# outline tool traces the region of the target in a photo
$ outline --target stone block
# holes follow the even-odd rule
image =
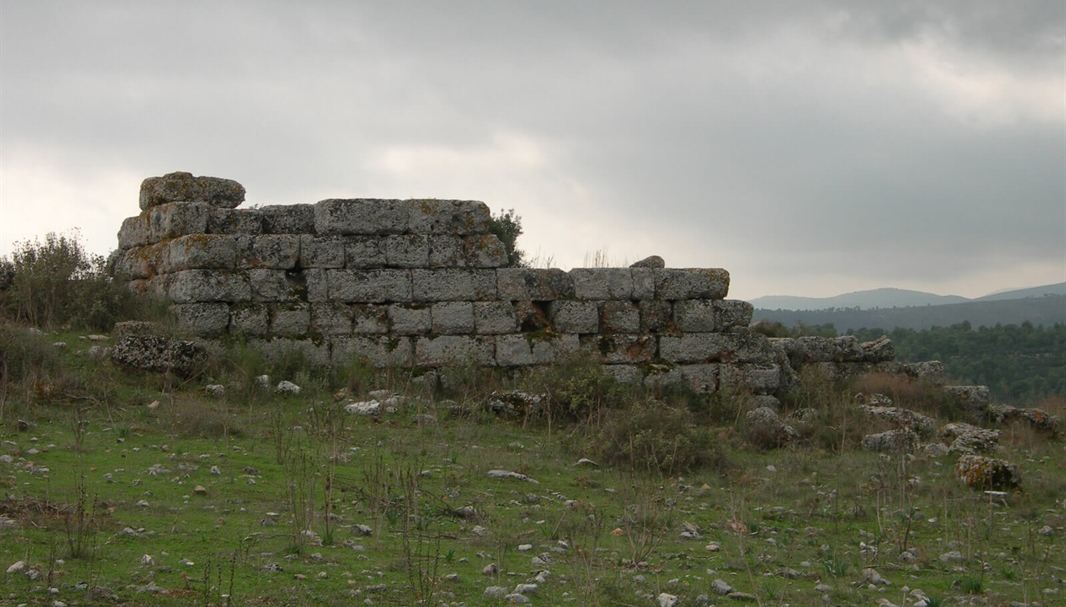
[[[780,384],[781,370],[777,364],[722,364],[719,370],[719,389],[736,392],[750,392],[756,394],[771,394],[777,391]]]
[[[309,334],[311,318],[309,305],[305,303],[296,304],[277,304],[272,308],[270,332],[276,336],[305,336]]]
[[[314,210],[313,205],[305,204],[295,204],[291,205],[269,205],[257,209],[262,219],[263,233],[268,234],[277,234],[298,235],[315,233]]]
[[[432,328],[431,332],[435,334],[444,335],[470,334],[475,332],[474,306],[472,302],[441,302],[432,304],[431,309]]]
[[[200,202],[223,208],[235,208],[245,200],[245,188],[235,180],[204,176],[196,177],[186,172],[175,172],[159,177],[149,177],[141,183],[139,204],[142,211],[165,203],[182,202]]]
[[[314,226],[318,234],[345,234],[368,235],[401,234],[408,231],[409,221],[407,205],[398,200],[360,199],[328,199],[314,204]]]
[[[599,308],[599,329],[601,333],[609,334],[614,333],[640,333],[640,314],[637,306],[630,301],[611,300],[600,303]]]
[[[257,235],[263,233],[263,218],[257,209],[243,210],[220,208],[212,208],[208,214],[207,233],[217,234],[240,235]]]
[[[368,269],[381,268],[386,265],[386,255],[383,241],[380,237],[368,236],[350,236],[344,237],[345,245],[345,267],[352,269]]]
[[[495,339],[495,361],[497,365],[505,367],[526,366],[535,364],[532,349],[532,342],[526,334],[507,334],[505,335],[497,335]]]
[[[300,300],[301,287],[290,280],[286,271],[273,269],[253,269],[246,272],[249,280],[251,301],[260,302],[278,302]]]
[[[399,335],[409,335],[428,334],[432,328],[432,319],[431,308],[424,304],[393,304],[387,307],[387,316],[391,333]]]
[[[327,269],[305,269],[300,274],[308,302],[324,302],[329,301],[328,280],[327,273]]]
[[[490,234],[480,234],[463,237],[463,258],[466,266],[476,268],[497,268],[506,267],[508,263],[508,258],[505,246],[497,236]]]
[[[142,213],[141,215],[127,218],[123,221],[118,233],[118,248],[122,250],[145,245],[151,242],[149,224],[147,215]]]
[[[178,237],[166,243],[167,254],[165,267],[167,272],[172,272],[193,269],[210,269],[231,270],[235,268],[237,257],[237,240],[234,236],[207,234],[197,234]]]
[[[645,375],[643,382],[644,388],[655,391],[660,391],[664,389],[675,388],[681,386],[684,380],[682,376],[681,368],[677,366],[673,366],[652,364],[648,366],[648,371]]]
[[[251,238],[251,245],[247,255],[237,261],[239,267],[246,268],[292,269],[296,266],[300,250],[300,236],[292,234],[277,234],[275,235],[262,235]]]
[[[668,269],[648,270],[654,273],[655,279],[655,298],[672,301],[690,299],[724,299],[728,293],[729,279],[729,273],[723,269]]]
[[[300,235],[298,265],[302,268],[345,268],[345,261],[346,238],[338,237],[320,236],[309,234]]]
[[[309,339],[302,339],[283,337],[276,337],[271,339],[249,340],[248,346],[262,353],[265,359],[271,363],[278,363],[298,358],[308,365],[313,366],[328,366],[331,361],[331,353],[330,344],[325,342],[316,342]]]
[[[500,299],[508,301],[550,301],[564,299],[573,299],[575,295],[573,280],[569,274],[559,269],[506,268],[496,269],[498,295]]]
[[[338,302],[369,303],[410,302],[412,294],[412,279],[410,270],[392,269],[375,269],[365,270],[343,269],[326,269],[329,298]]]
[[[518,326],[517,316],[514,306],[508,302],[494,301],[473,302],[473,307],[475,327],[475,334],[504,334],[517,332]]]
[[[550,364],[575,353],[580,349],[579,336],[572,334],[538,335],[520,334],[496,335],[495,344],[495,360],[497,365],[507,367]]]
[[[392,235],[384,237],[385,264],[389,267],[404,268],[426,268],[429,264],[429,247],[428,236],[417,234],[405,234],[403,235]]]
[[[150,278],[166,270],[168,249],[165,242],[160,244],[134,247],[121,252],[116,255],[113,271],[114,275],[121,278],[138,279]]]
[[[714,300],[713,303],[715,310],[715,331],[722,332],[732,328],[745,328],[750,326],[754,309],[753,305],[747,302],[738,300]]]
[[[615,364],[613,365],[604,365],[602,369],[605,375],[611,378],[618,384],[633,386],[638,386],[642,384],[644,377],[640,367],[639,366],[622,364]]]
[[[315,303],[310,306],[311,331],[324,335],[350,335],[353,331],[353,309],[349,305],[337,303]],[[385,324],[381,321],[380,326],[382,330],[377,332],[385,332]],[[359,333],[366,333],[370,331],[355,331]],[[383,309],[380,314],[383,318]]]
[[[549,302],[547,308],[548,317],[555,330],[563,333],[586,334],[599,332],[600,316],[597,302],[591,301],[561,300]]]
[[[171,305],[170,310],[179,327],[197,336],[217,336],[227,332],[230,319],[230,309],[228,304],[219,302],[220,303],[196,303]]]
[[[681,300],[673,303],[674,322],[678,331],[689,333],[708,333],[717,331],[716,311],[713,300]]]
[[[455,269],[440,269],[436,270],[412,270],[414,301],[428,302],[437,301],[484,301],[496,299],[496,275],[494,270]]]
[[[382,368],[396,366],[410,366],[414,362],[412,338],[400,336],[354,336],[350,337],[336,336],[331,338],[333,366],[341,367],[352,364],[361,364],[376,368]]]
[[[734,363],[770,363],[776,360],[775,354],[766,337],[750,331],[732,333],[694,333],[677,336],[671,335],[662,335],[659,342],[659,356],[668,362],[679,363],[727,362]]]
[[[630,273],[633,286],[632,299],[637,300],[651,300],[657,297],[656,287],[658,274],[661,270],[646,268],[631,268]]]
[[[408,221],[411,233],[419,234],[452,234],[461,235],[484,234],[489,232],[491,213],[484,203],[476,201],[425,199],[427,200],[408,200],[403,202],[408,210]]]
[[[251,288],[247,275],[241,272],[214,270],[187,270],[169,274],[166,283],[166,295],[174,303],[220,302],[242,302],[251,300]]]
[[[667,301],[648,299],[638,301],[638,308],[640,316],[640,332],[655,333],[672,331],[676,329],[673,323],[673,307],[671,303]]]
[[[594,355],[598,355],[602,362],[606,364],[634,364],[649,363],[655,358],[657,342],[656,336],[637,334],[615,334],[611,335],[581,335],[580,340],[582,349]]]
[[[266,336],[269,332],[270,312],[267,304],[244,304],[233,307],[231,315],[230,331],[240,335],[253,336]]]
[[[152,207],[147,212],[149,235],[149,241],[154,243],[163,240],[190,234],[204,234],[207,230],[207,222],[211,207],[204,204],[192,203],[170,203]]]
[[[455,235],[429,235],[428,239],[429,249],[429,268],[458,268],[467,266],[464,250],[464,243],[463,238]]]
[[[415,365],[437,367],[438,366],[472,364],[483,366],[489,366],[495,364],[494,338],[490,336],[471,336],[446,335],[434,337],[415,337]]]
[[[389,333],[389,321],[387,311],[390,306],[375,304],[355,304],[350,306],[351,323],[351,333],[358,335],[364,335],[385,334]]]
[[[599,301],[610,299],[607,276],[602,268],[575,268],[568,272],[574,285],[574,294],[577,299]]]
[[[682,365],[678,367],[683,384],[696,393],[711,394],[716,392],[719,385],[720,369],[720,365],[716,364],[695,364],[693,365]]]
[[[537,332],[551,328],[551,324],[546,313],[546,304],[543,302],[519,301],[513,304],[520,331],[526,333]]]

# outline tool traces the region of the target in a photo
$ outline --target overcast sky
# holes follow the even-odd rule
[[[817,0],[804,2],[440,1],[69,2],[0,0],[0,254],[10,254],[16,242],[77,227],[91,252],[108,253],[123,218],[137,214],[140,180],[176,170],[235,179],[248,189],[246,205],[312,203],[328,197],[453,198],[484,200],[494,211],[515,208],[526,230],[519,243],[528,255],[564,268],[587,265],[598,251],[616,266],[658,253],[673,267],[724,267],[732,273],[731,299],[776,294],[823,296],[887,286],[975,297],[997,290],[1066,281],[1066,2],[1050,1]]]

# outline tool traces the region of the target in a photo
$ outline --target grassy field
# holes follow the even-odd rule
[[[4,340],[6,371],[0,397],[0,569],[0,605],[504,605],[517,589],[535,605],[660,605],[677,596],[679,605],[1051,605],[1066,604],[1066,460],[1063,441],[1019,426],[1003,429],[999,456],[1021,465],[1022,490],[1002,497],[968,489],[953,476],[954,456],[876,454],[854,449],[857,436],[878,426],[850,412],[850,386],[810,386],[804,404],[816,407],[822,420],[787,448],[764,449],[744,431],[742,397],[646,394],[620,389],[579,363],[519,380],[455,369],[443,374],[447,390],[430,391],[396,371],[353,369],[319,378],[295,362],[272,366],[239,351],[192,381],[126,370],[86,354],[95,343],[72,333],[34,338],[11,329]],[[492,390],[510,387],[548,395],[543,408],[500,420],[485,405]],[[403,396],[377,415],[352,414],[343,407],[381,388]],[[255,383],[260,372],[301,385],[299,395],[280,395]],[[225,396],[212,396],[203,388],[214,382],[228,385]]]

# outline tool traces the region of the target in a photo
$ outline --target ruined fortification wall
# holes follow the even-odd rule
[[[485,204],[475,201],[334,199],[314,203],[239,209],[245,189],[233,181],[176,173],[143,182],[140,215],[124,220],[112,266],[136,290],[169,299],[180,326],[202,337],[239,335],[268,353],[296,347],[315,363],[341,365],[357,360],[371,365],[436,367],[472,362],[483,366],[518,367],[550,363],[580,350],[596,357],[620,380],[655,385],[683,382],[702,392],[734,387],[767,396],[786,386],[793,376],[791,360],[827,363],[868,364],[891,359],[891,354],[847,339],[816,347],[791,341],[772,341],[748,329],[753,308],[746,302],[726,299],[730,276],[724,269],[678,269],[659,267],[552,269],[508,268],[505,246],[489,232],[490,212]]]

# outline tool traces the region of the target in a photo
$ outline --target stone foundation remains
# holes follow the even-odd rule
[[[789,387],[799,366],[817,364],[837,375],[875,368],[919,374],[922,368],[894,363],[891,343],[860,344],[853,337],[770,339],[749,329],[753,308],[746,302],[726,299],[730,276],[725,269],[666,269],[659,258],[627,268],[530,269],[508,267],[504,244],[490,232],[490,211],[484,203],[458,200],[329,199],[316,203],[236,209],[244,200],[244,188],[234,181],[174,173],[143,181],[140,200],[141,214],[123,221],[111,267],[136,291],[168,299],[181,327],[206,339],[237,335],[269,354],[296,348],[314,364],[433,367],[471,363],[488,367],[518,368],[551,363],[579,352],[595,356],[617,380],[654,386],[685,384],[703,393],[729,389],[770,396]]]

